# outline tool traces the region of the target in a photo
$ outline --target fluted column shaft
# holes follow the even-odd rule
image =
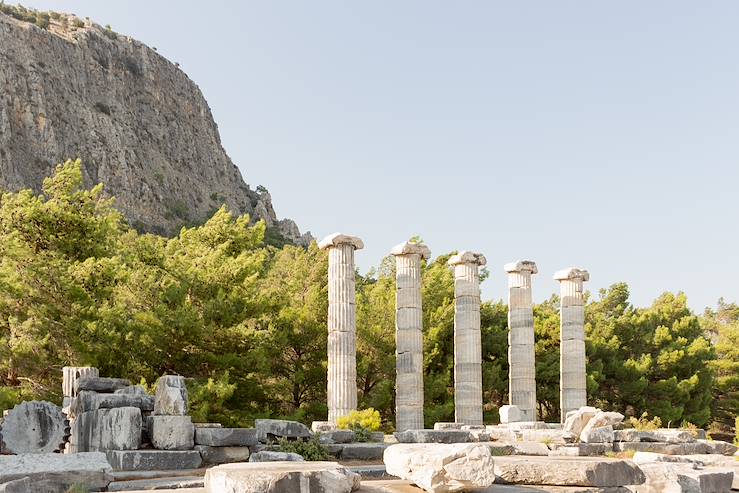
[[[428,258],[430,252],[426,246],[407,242],[395,247],[391,252],[396,258],[396,430],[424,429],[423,347],[423,322],[421,289],[422,285],[421,259]]]
[[[506,265],[505,269],[508,274],[509,295],[508,300],[508,324],[509,328],[508,339],[509,381],[509,404],[516,406],[520,409],[523,421],[536,421],[536,378],[535,355],[535,338],[531,282],[533,274],[537,273],[536,264],[527,260]]]
[[[344,416],[357,409],[356,362],[356,319],[354,251],[362,247],[361,240],[343,235],[331,235],[318,245],[328,249],[328,369],[327,387],[328,421],[335,422],[338,417]]]
[[[587,405],[586,378],[586,359],[584,325],[584,311],[583,282],[589,280],[589,275],[586,271],[579,269],[569,269],[557,273],[554,278],[560,281],[561,312],[560,317],[560,397],[561,419],[564,423],[567,413]]]
[[[449,262],[454,267],[455,287],[454,348],[455,422],[471,425],[483,425],[482,394],[482,371],[480,313],[479,266],[484,265],[484,256],[469,252],[462,252],[451,258]]]

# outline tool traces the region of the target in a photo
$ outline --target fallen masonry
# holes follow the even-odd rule
[[[111,480],[111,468],[104,453],[91,452],[87,453],[68,454],[50,453],[11,455],[0,455],[0,484],[28,477],[33,487],[33,492],[54,493],[66,493],[74,484],[85,484],[93,491],[100,491],[107,487]]]
[[[447,444],[454,443],[467,443],[473,441],[470,432],[465,430],[428,430],[423,429],[419,430],[408,430],[401,432],[396,432],[394,435],[399,443],[443,443]]]
[[[133,470],[162,470],[195,469],[201,466],[202,460],[200,453],[196,450],[180,451],[154,450],[111,450],[107,452],[107,459],[114,470],[130,471]]]
[[[358,490],[360,485],[360,476],[335,462],[287,462],[225,464],[208,469],[205,476],[205,492],[210,493],[285,493],[290,492],[331,493],[348,493]]]
[[[407,480],[428,492],[460,491],[475,488],[485,488],[493,484],[496,478],[493,467],[494,461],[489,448],[479,444],[396,444],[386,448],[384,455],[384,461],[388,474]]]
[[[562,486],[578,486],[611,487],[643,484],[645,480],[645,475],[636,464],[628,460],[587,457],[570,458],[566,457],[529,457],[509,456],[495,458],[495,474],[505,483]]]
[[[47,402],[37,401],[28,401],[19,404],[10,410],[0,426],[0,432],[5,451],[16,454],[56,452],[62,450],[70,432],[69,423],[59,407]]]

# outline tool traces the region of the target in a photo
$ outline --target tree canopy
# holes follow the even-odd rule
[[[327,255],[315,246],[267,245],[265,224],[220,208],[205,224],[184,228],[173,238],[136,233],[104,194],[102,184],[86,190],[79,161],[67,161],[45,182],[41,195],[28,190],[4,194],[0,200],[0,409],[24,399],[41,398],[61,401],[61,366],[98,366],[102,375],[123,377],[150,384],[164,372],[188,377],[194,419],[246,426],[257,417],[287,417],[307,421],[326,417]],[[663,293],[647,308],[630,304],[628,285],[617,282],[586,305],[588,399],[598,406],[637,416],[647,412],[677,426],[685,421],[704,427],[713,419],[730,426],[739,411],[739,307],[723,301],[699,317],[691,311],[683,293]],[[387,428],[394,422],[395,340],[395,282],[393,258],[385,258],[378,269],[357,277],[357,354],[359,407],[378,409]],[[452,252],[423,263],[423,293],[425,416],[427,426],[453,419],[453,276],[445,263]],[[507,306],[502,301],[483,301],[481,308],[485,421],[497,421],[497,409],[507,402]],[[558,296],[534,306],[538,411],[543,420],[559,419],[559,329]]]

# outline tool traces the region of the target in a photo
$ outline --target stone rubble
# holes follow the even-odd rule
[[[108,460],[113,469],[117,471],[148,470],[165,470],[196,469],[200,467],[202,463],[202,459],[200,453],[196,450],[179,451],[161,450],[110,450],[106,452]]]
[[[614,459],[589,457],[524,457],[510,456],[495,458],[495,473],[504,483],[531,485],[614,487],[629,485],[638,485],[644,483],[645,477],[639,467],[631,461]]]
[[[259,441],[263,443],[268,443],[274,441],[279,438],[298,439],[310,438],[312,435],[311,431],[303,424],[296,421],[271,419],[256,419],[255,426]]]
[[[195,431],[195,443],[199,445],[204,445],[216,447],[251,446],[258,444],[258,430],[253,428],[197,428]]]
[[[117,390],[125,388],[131,385],[129,380],[117,378],[111,378],[88,375],[81,377],[75,381],[75,395],[84,390],[102,393],[112,393]]]
[[[0,484],[28,477],[33,487],[32,492],[55,493],[66,493],[69,488],[76,484],[85,484],[93,491],[100,491],[107,487],[111,480],[111,466],[106,459],[105,454],[96,452],[68,454],[51,453],[10,455],[0,455]]]
[[[253,454],[249,458],[248,462],[268,462],[291,461],[296,461],[301,462],[305,460],[301,455],[295,453],[272,451],[261,451]]]
[[[251,451],[249,447],[245,446],[218,446],[196,445],[193,448],[199,452],[204,465],[216,465],[235,462],[244,462],[249,460],[251,455]]]
[[[283,462],[225,464],[208,469],[205,476],[205,493],[280,493],[310,491],[310,493],[349,493],[359,489],[361,476],[334,462],[299,462],[285,461]]]
[[[399,443],[442,443],[446,444],[455,443],[466,443],[472,441],[471,432],[463,430],[431,430],[422,429],[418,430],[408,430],[401,432],[395,432],[394,435]]]
[[[441,493],[463,491],[473,488],[485,488],[493,484],[496,478],[493,470],[494,462],[489,448],[480,444],[398,444],[389,446],[385,451],[383,459],[388,474],[407,480],[430,493]]]

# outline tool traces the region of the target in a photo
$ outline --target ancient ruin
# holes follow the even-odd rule
[[[561,297],[560,323],[561,327],[560,335],[561,339],[560,348],[560,403],[562,422],[566,419],[567,413],[586,405],[586,360],[585,347],[583,283],[589,280],[589,272],[574,267],[556,272],[553,279],[560,281]]]
[[[531,283],[532,275],[537,273],[537,268],[534,262],[526,260],[505,264],[504,269],[508,275],[509,294],[508,299],[508,329],[509,385],[509,404],[518,407],[521,413],[520,421],[536,421],[536,381],[534,321]]]
[[[423,380],[423,323],[421,285],[421,260],[430,258],[430,250],[424,244],[405,242],[394,247],[391,252],[396,258],[396,431],[424,428],[424,420],[423,407],[424,403]]]
[[[454,268],[455,286],[454,351],[455,421],[469,425],[483,425],[482,392],[482,357],[481,346],[479,268],[487,263],[485,257],[479,253],[463,251],[449,258],[448,264]]]
[[[356,320],[354,252],[364,246],[359,238],[338,233],[325,237],[319,244],[319,248],[328,250],[329,259],[328,290],[329,301],[328,314],[328,387],[327,391],[329,412],[328,419],[333,422],[339,417],[346,415],[357,408],[356,368]]]
[[[536,404],[535,341],[531,280],[538,268],[533,261],[523,260],[504,265],[508,278],[509,403],[499,409],[500,425],[483,424],[479,269],[487,263],[483,254],[461,251],[447,261],[454,274],[454,369],[455,423],[437,422],[431,430],[424,427],[422,263],[431,253],[422,243],[406,242],[394,247],[396,291],[396,432],[392,435],[337,429],[336,420],[357,408],[355,276],[354,251],[364,246],[358,238],[335,233],[320,243],[328,252],[328,421],[314,421],[310,427],[292,420],[256,419],[252,428],[225,428],[221,424],[192,422],[185,376],[162,375],[152,390],[121,378],[101,377],[93,367],[64,367],[63,372],[63,408],[47,402],[24,402],[6,413],[0,429],[0,492],[38,492],[63,493],[83,483],[87,491],[185,490],[194,493],[306,491],[328,493],[372,492],[381,493],[483,491],[500,482],[529,491],[565,491],[658,493],[663,491],[728,492],[739,468],[732,456],[738,447],[726,442],[709,439],[705,431],[697,429],[638,429],[628,427],[623,414],[586,406],[583,283],[589,279],[588,271],[572,268],[554,274],[561,287],[561,372],[562,424],[538,421]],[[313,441],[326,450],[328,460],[309,460],[298,453],[281,450],[280,442]]]

